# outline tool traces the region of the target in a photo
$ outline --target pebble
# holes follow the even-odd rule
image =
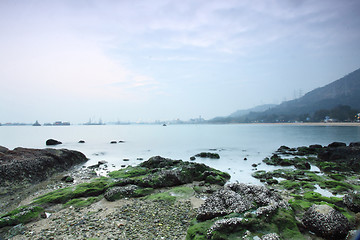
[[[100,208],[97,212],[83,210],[77,210],[73,208],[67,208],[62,211],[61,216],[51,216],[52,220],[40,230],[28,229],[21,235],[17,235],[12,239],[32,239],[36,240],[45,239],[75,239],[82,239],[92,237],[100,240],[103,239],[184,239],[191,220],[196,216],[196,212],[192,207],[190,201],[178,201],[174,203],[163,201],[155,201],[135,199],[131,199],[131,202],[120,207],[114,209],[106,215],[96,214],[102,211]]]

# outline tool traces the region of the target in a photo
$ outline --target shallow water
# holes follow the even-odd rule
[[[219,153],[221,159],[206,159],[196,158],[196,162],[204,163],[210,166],[231,173],[231,181],[237,181],[247,183],[259,183],[257,179],[251,177],[251,173],[256,169],[251,164],[259,164],[264,158],[269,156],[283,144],[290,147],[307,146],[313,144],[327,145],[332,142],[339,141],[347,143],[360,141],[360,127],[346,126],[310,126],[243,124],[234,125],[170,125],[166,126],[158,125],[120,125],[86,126],[79,125],[65,126],[43,126],[39,127],[27,126],[0,126],[0,145],[13,149],[14,147],[46,148],[45,141],[51,137],[64,143],[54,147],[71,149],[83,152],[89,159],[85,166],[96,164],[99,160],[106,160],[109,171],[117,169],[122,165],[135,165],[141,162],[138,158],[146,160],[152,156],[158,155],[169,158],[187,160],[192,156],[203,151]],[[271,170],[278,167],[267,166],[263,163],[258,166],[256,170]],[[125,141],[122,143],[110,144],[111,141]],[[83,139],[86,143],[77,143]],[[122,160],[129,159],[129,161]]]

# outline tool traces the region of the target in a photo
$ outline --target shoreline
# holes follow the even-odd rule
[[[296,122],[292,123],[235,123],[233,124],[246,125],[244,124],[253,125],[251,124],[258,125],[266,125],[291,126],[327,126],[332,127],[332,126],[336,127],[343,126],[360,127],[360,122],[333,122],[329,123],[321,122],[301,122],[295,123]]]

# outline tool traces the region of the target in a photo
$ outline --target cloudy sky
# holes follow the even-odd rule
[[[56,0],[52,1],[38,0],[0,0],[0,123],[11,122],[53,122],[59,120],[75,123],[85,122],[89,119],[108,121],[146,121],[196,118],[200,115],[206,119],[227,115],[239,109],[245,109],[268,103],[281,103],[338,79],[360,67],[360,0],[350,0],[213,0],[112,0]]]

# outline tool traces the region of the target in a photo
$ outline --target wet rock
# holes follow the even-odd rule
[[[311,166],[309,162],[295,162],[294,165],[297,169],[306,170],[310,170],[311,168]]]
[[[98,164],[101,165],[108,163],[106,160],[102,160],[98,161]]]
[[[348,146],[340,145],[336,147],[329,147],[318,153],[318,165],[321,169],[325,171],[329,170],[346,171],[360,171],[360,148],[356,146]],[[331,165],[330,165],[326,162],[331,162]]]
[[[56,145],[62,144],[63,143],[59,141],[54,139],[48,139],[46,142],[46,144],[47,146]]]
[[[351,142],[349,145],[349,147],[360,147],[360,142]]]
[[[78,144],[79,143],[85,143],[85,141],[83,140],[79,140]]]
[[[0,153],[0,186],[12,185],[16,183],[33,183],[43,181],[53,174],[59,172],[70,169],[72,166],[88,161],[85,155],[79,152],[65,149],[39,149],[15,148],[14,150],[10,150],[5,153]]]
[[[127,197],[133,197],[135,194],[135,192],[139,187],[135,185],[126,185],[128,186],[114,187],[110,188],[105,192],[104,196],[106,200],[111,201],[115,201],[115,200]]]
[[[321,149],[322,147],[322,145],[318,144],[312,144],[314,145],[310,145],[309,148],[312,149]]]
[[[207,152],[202,152],[200,153],[195,155],[195,157],[207,158],[218,159],[220,158],[219,154],[215,153]]]
[[[61,181],[69,183],[74,181],[74,178],[70,176],[64,176],[61,180]]]
[[[315,204],[307,210],[304,215],[302,222],[309,230],[313,232],[317,235],[326,239],[344,239],[347,235],[350,228],[350,224],[346,217],[342,214],[331,207],[327,205],[315,205]]]
[[[111,141],[110,144],[116,144],[118,142],[116,141]]]
[[[190,160],[194,161],[195,160],[197,159],[193,156],[189,158],[191,159]]]
[[[352,211],[356,213],[360,212],[360,195],[358,194],[351,193],[349,194],[345,194],[343,198],[343,202],[346,206],[348,208]]]
[[[346,145],[346,143],[340,142],[335,142],[331,143],[327,146],[330,148],[345,147]]]

